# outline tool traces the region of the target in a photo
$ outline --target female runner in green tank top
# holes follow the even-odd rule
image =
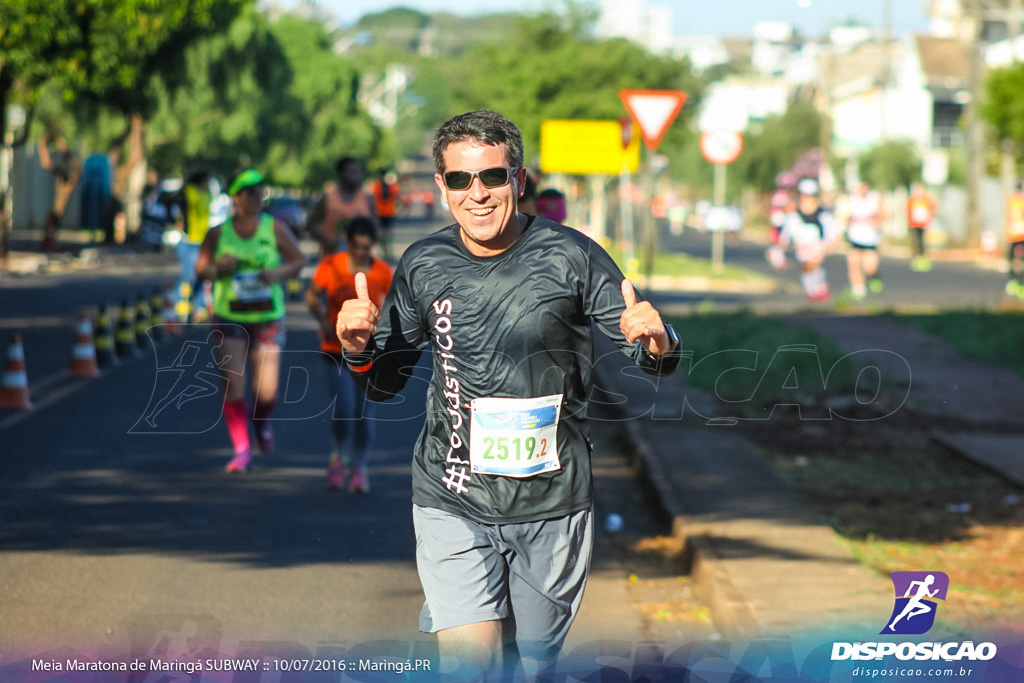
[[[215,351],[218,362],[224,372],[224,414],[235,453],[226,468],[229,473],[247,472],[251,463],[249,416],[253,419],[260,450],[265,453],[273,450],[274,438],[269,418],[277,402],[280,351],[285,341],[285,313],[283,283],[300,272],[306,261],[291,231],[271,216],[262,212],[263,176],[251,167],[235,174],[228,186],[233,206],[233,218],[208,232],[202,244],[196,268],[198,278],[213,281],[213,326],[223,336]],[[255,405],[251,410],[245,405],[245,358],[250,360]],[[233,376],[244,381],[226,381]]]

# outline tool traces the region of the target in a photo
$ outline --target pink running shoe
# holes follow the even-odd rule
[[[261,453],[266,454],[272,453],[275,448],[275,437],[273,429],[269,420],[261,420],[256,422],[256,432],[257,442],[260,448]]]
[[[370,493],[370,486],[368,477],[367,468],[363,467],[358,467],[353,470],[349,485],[349,492],[366,493]]]
[[[224,472],[231,474],[240,473],[246,473],[249,471],[251,463],[251,454],[248,450],[241,453],[237,453],[227,465]]]
[[[328,487],[333,490],[337,490],[344,487],[346,483],[346,471],[348,468],[347,463],[338,455],[337,451],[333,451],[330,456],[327,474]]]

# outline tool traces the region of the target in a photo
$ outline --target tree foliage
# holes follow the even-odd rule
[[[618,119],[627,114],[618,93],[624,89],[662,89],[687,91],[689,104],[674,126],[678,137],[665,139],[669,146],[678,145],[686,138],[685,123],[701,95],[701,84],[690,72],[688,61],[651,54],[638,45],[622,39],[596,40],[588,36],[588,18],[584,16],[566,16],[547,12],[518,19],[515,33],[502,43],[472,46],[457,64],[452,95],[453,113],[484,108],[497,110],[516,122],[523,131],[528,160],[536,161],[541,123],[544,119]]]
[[[822,124],[821,115],[809,102],[796,102],[791,105],[784,114],[767,118],[760,130],[752,131],[746,136],[743,153],[737,163],[737,172],[747,184],[762,192],[769,192],[774,189],[776,176],[781,172],[790,169],[798,157],[808,150],[820,145]]]
[[[291,187],[315,188],[333,176],[332,165],[342,154],[373,161],[383,153],[383,136],[355,101],[360,76],[353,66],[332,53],[329,35],[319,23],[287,15],[273,23],[254,9],[238,18],[227,33],[201,41],[186,52],[187,84],[175,90],[162,85],[159,108],[151,121],[152,164],[164,173],[178,174],[191,160],[204,159],[224,176],[243,163],[260,167],[270,183]]]
[[[0,67],[8,72],[12,90],[23,100],[32,102],[43,84],[51,81],[60,85],[65,100],[70,101],[82,96],[93,97],[107,104],[120,105],[139,112],[140,84],[145,84],[154,72],[169,73],[179,62],[178,58],[189,43],[226,25],[249,0],[5,0],[0,6]]]
[[[994,130],[998,139],[1011,141],[1019,148],[1024,148],[1024,98],[1020,97],[1024,90],[1024,64],[1016,63],[1014,65],[990,71],[985,82],[985,98],[980,107],[980,114]]]
[[[890,191],[900,186],[906,187],[921,178],[921,160],[913,143],[908,141],[888,141],[864,153],[859,159],[860,176],[870,185],[881,190]]]

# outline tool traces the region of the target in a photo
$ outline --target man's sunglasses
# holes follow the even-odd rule
[[[477,171],[451,171],[444,173],[443,178],[445,185],[449,190],[460,191],[468,189],[471,185],[474,177],[478,177],[485,188],[491,189],[503,186],[509,183],[511,175],[516,171],[516,167],[496,167]]]

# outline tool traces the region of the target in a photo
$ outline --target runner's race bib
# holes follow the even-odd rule
[[[485,397],[472,400],[470,426],[470,461],[472,473],[522,478],[561,469],[556,440],[558,422],[563,396],[559,395],[525,399]]]
[[[244,302],[268,301],[272,299],[271,286],[259,280],[259,271],[239,272],[234,277],[233,284],[237,300]]]
[[[235,296],[230,309],[234,312],[246,312],[273,310],[272,287],[259,279],[259,271],[244,271],[236,273],[233,277],[232,284]]]

